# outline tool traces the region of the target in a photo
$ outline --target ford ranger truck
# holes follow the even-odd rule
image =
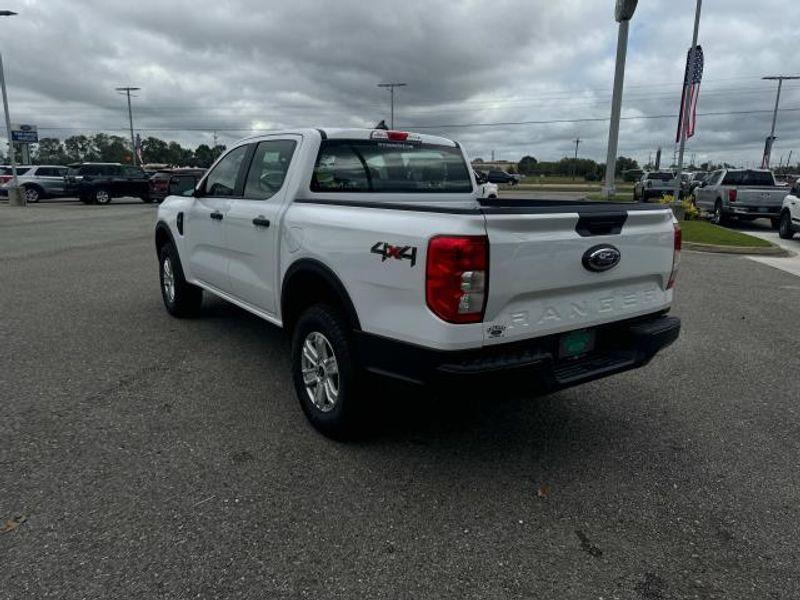
[[[291,369],[299,404],[312,424],[327,436],[352,434],[361,407],[370,400],[364,385],[367,373],[418,384],[453,382],[470,385],[494,376],[552,392],[645,365],[679,336],[680,319],[668,315],[680,256],[681,234],[670,209],[656,204],[482,198],[462,146],[449,139],[400,131],[345,129],[303,129],[253,137],[238,142],[216,161],[194,189],[165,199],[158,209],[155,239],[163,301],[168,312],[177,317],[199,316],[204,293],[220,297],[286,330],[292,336]]]

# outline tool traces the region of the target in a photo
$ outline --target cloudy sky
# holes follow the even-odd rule
[[[126,101],[113,88],[130,84],[143,88],[133,102],[136,130],[191,145],[212,141],[214,130],[223,144],[261,130],[303,126],[371,126],[388,115],[388,93],[375,85],[383,81],[403,81],[409,85],[397,92],[396,128],[420,128],[461,140],[473,157],[516,159],[527,153],[548,161],[574,152],[574,138],[582,138],[579,155],[604,161],[617,33],[612,0],[214,0],[135,0],[7,0],[4,6],[20,15],[0,20],[0,48],[4,55],[13,121],[39,124],[40,136],[66,137],[75,133],[124,132],[127,125]],[[688,144],[689,157],[745,163],[759,160],[770,124],[776,86],[759,78],[763,75],[800,73],[800,3],[795,0],[705,0],[700,35],[707,62],[698,113],[722,113],[698,117],[698,133]],[[686,53],[690,42],[695,0],[641,0],[631,27],[619,153],[645,161],[659,145],[671,159],[676,118],[645,118],[676,114]],[[774,159],[793,151],[800,161],[800,81],[785,84]]]

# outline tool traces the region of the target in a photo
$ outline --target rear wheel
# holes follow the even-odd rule
[[[109,204],[111,200],[111,196],[109,192],[104,188],[98,188],[94,191],[93,196],[94,202],[97,204],[104,205]]]
[[[714,211],[711,219],[712,223],[719,225],[724,225],[728,223],[728,219],[723,210],[721,201],[717,200],[715,204]]]
[[[194,317],[199,313],[202,302],[202,289],[186,282],[177,251],[171,242],[163,245],[159,253],[159,270],[162,298],[167,311],[172,315],[179,318]]]
[[[783,239],[792,239],[794,234],[794,230],[791,218],[789,211],[784,211],[781,215],[778,229],[779,233],[779,237]]]
[[[292,346],[292,372],[296,393],[302,409],[311,424],[324,435],[335,438],[345,438],[355,433],[360,411],[360,370],[355,359],[348,325],[342,316],[331,306],[318,304],[305,311],[300,317],[294,330]]]
[[[780,229],[781,221],[781,217],[775,217],[770,219],[771,226],[773,230],[778,230]]]

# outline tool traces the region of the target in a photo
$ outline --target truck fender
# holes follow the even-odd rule
[[[281,314],[283,325],[287,330],[291,330],[302,312],[314,304],[325,301],[338,305],[344,313],[343,315],[354,330],[360,330],[360,324],[355,307],[344,285],[338,276],[327,266],[315,259],[305,258],[296,261],[289,266],[283,278],[281,289]]]

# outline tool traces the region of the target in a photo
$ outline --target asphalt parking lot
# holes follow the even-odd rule
[[[290,386],[286,340],[279,330],[223,302],[208,298],[202,318],[182,322],[169,317],[161,305],[152,235],[155,207],[136,202],[97,207],[59,201],[17,210],[0,205],[0,391],[3,426],[0,447],[0,528],[9,517],[26,517],[14,531],[0,535],[0,598],[610,598],[656,600],[691,598],[796,598],[800,596],[800,388],[800,277],[742,257],[684,252],[674,311],[685,325],[681,339],[644,369],[541,398],[500,389],[490,397],[434,396],[386,386],[376,393],[373,434],[354,444],[333,443],[307,426]]]

